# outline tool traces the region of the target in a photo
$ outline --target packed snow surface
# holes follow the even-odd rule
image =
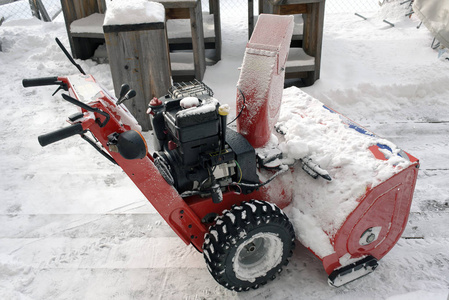
[[[438,59],[438,52],[430,48],[433,38],[425,27],[416,28],[420,22],[414,15],[410,19],[398,13],[393,27],[382,22],[389,4],[384,4],[381,11],[363,12],[368,21],[355,16],[353,12],[326,15],[320,78],[313,86],[301,90],[420,159],[421,166],[409,220],[403,236],[396,245],[380,262],[379,266],[373,273],[337,289],[328,286],[327,279],[320,260],[298,242],[289,264],[274,281],[261,288],[242,294],[229,291],[218,285],[208,272],[202,255],[182,242],[121,170],[111,164],[81,139],[75,137],[41,148],[36,136],[66,126],[66,117],[77,111],[76,107],[64,101],[59,94],[50,96],[56,87],[23,88],[20,81],[24,78],[73,75],[77,72],[54,42],[54,37],[59,37],[68,48],[69,43],[62,17],[52,23],[8,18],[0,28],[0,84],[2,142],[0,151],[0,299],[348,299],[391,299],[447,300],[449,292],[449,184],[449,84],[449,65],[447,52]],[[230,120],[235,114],[236,85],[247,41],[246,6],[222,6],[223,53],[221,62],[207,67],[204,82],[214,90],[214,97],[231,107]],[[112,92],[113,88],[109,65],[77,60],[85,70]],[[309,218],[305,222],[316,223],[317,218]],[[345,4],[362,1],[344,0]],[[146,133],[147,141],[151,141],[151,134]],[[331,8],[332,0],[325,2]],[[28,1],[16,1],[26,5]]]

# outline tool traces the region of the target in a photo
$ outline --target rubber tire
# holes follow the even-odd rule
[[[287,265],[292,254],[295,244],[295,235],[293,227],[288,218],[282,210],[275,205],[271,203],[255,200],[241,203],[241,206],[233,206],[229,211],[225,210],[222,215],[217,218],[216,223],[209,228],[209,232],[205,236],[205,241],[203,245],[203,254],[208,268],[211,274],[217,282],[228,289],[236,291],[246,291],[252,288],[256,289],[261,285],[266,284],[268,280],[273,280],[282,271],[282,267]],[[252,237],[260,233],[270,233],[276,235],[282,242],[282,256],[279,263],[274,266],[264,274],[249,281],[238,279],[233,267],[234,259],[238,259],[235,254],[240,245],[250,241]]]

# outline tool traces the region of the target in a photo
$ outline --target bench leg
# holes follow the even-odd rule
[[[202,17],[201,5],[201,1],[199,1],[196,7],[190,9],[190,18],[192,33],[192,44],[194,59],[195,74],[195,78],[202,81],[205,71],[206,67],[205,58],[205,54],[204,35]]]

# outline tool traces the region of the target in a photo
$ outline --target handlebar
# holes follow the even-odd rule
[[[23,79],[22,82],[23,86],[26,87],[40,86],[51,85],[60,85],[61,83],[62,82],[58,81],[58,77],[40,77],[42,78],[27,79]]]
[[[38,136],[38,141],[42,147],[77,134],[81,134],[85,132],[81,123],[77,123],[67,127],[63,128],[49,133]],[[53,95],[62,88],[68,92],[69,88],[68,84],[63,81],[64,78],[59,79],[56,75],[52,77],[45,77],[29,79],[23,79],[22,83],[24,87],[44,86],[49,85],[60,85],[56,91]],[[65,94],[62,94],[63,99],[87,111],[96,113],[104,116],[104,120],[101,123],[101,120],[98,116],[95,121],[101,128],[105,126],[110,119],[110,115],[106,112],[98,108],[89,105],[82,102],[77,99]]]
[[[42,135],[39,136],[38,139],[39,142],[42,147],[77,134],[81,134],[85,131],[84,130],[81,123],[77,123],[70,126],[62,128],[58,130]]]

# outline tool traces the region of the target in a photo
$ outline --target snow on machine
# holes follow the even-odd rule
[[[186,244],[190,244],[203,253],[208,269],[217,282],[230,290],[241,291],[257,288],[278,275],[287,264],[297,239],[321,260],[333,286],[339,286],[374,271],[382,257],[392,249],[406,226],[419,165],[417,159],[344,117],[296,88],[283,90],[285,66],[293,28],[292,16],[261,15],[246,50],[238,85],[236,118],[228,121],[229,106],[220,104],[209,87],[198,81],[176,84],[163,97],[151,99],[149,111],[154,133],[154,153],[150,154],[137,122],[122,103],[132,98],[134,91],[124,84],[118,100],[89,75],[82,74],[64,77],[52,77],[22,80],[24,86],[58,85],[69,94],[62,94],[65,100],[79,107],[80,111],[68,118],[70,126],[39,136],[39,143],[44,146],[78,134],[109,160],[121,167],[169,225]]]

